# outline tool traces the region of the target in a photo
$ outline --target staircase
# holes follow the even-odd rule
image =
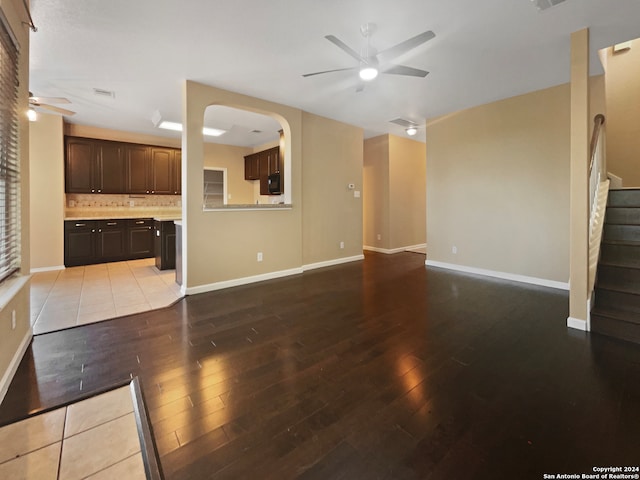
[[[595,304],[591,312],[591,331],[640,344],[640,189],[609,190],[601,248],[600,258],[598,265],[595,293]]]

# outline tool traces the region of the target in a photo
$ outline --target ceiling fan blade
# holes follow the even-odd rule
[[[384,69],[382,73],[389,74],[404,75],[408,76],[421,77],[423,78],[427,76],[429,72],[411,67],[406,66],[402,65],[395,65]]]
[[[46,104],[34,104],[34,106],[44,109],[50,110],[57,113],[68,116],[75,115],[76,112]]]
[[[435,37],[434,32],[429,30],[424,32],[398,44],[383,51],[379,52],[379,55],[383,57],[385,61],[390,61],[399,56],[417,47]]]
[[[72,103],[66,98],[62,97],[38,97],[30,96],[29,100],[32,103],[40,104],[47,103],[64,104],[68,104]]]
[[[324,74],[329,73],[343,71],[356,70],[359,68],[357,67],[351,67],[347,68],[343,68],[330,70],[317,72],[305,74],[301,75],[304,77],[307,77]]]
[[[366,61],[359,54],[336,37],[332,35],[328,35],[324,37],[349,55],[355,59],[359,61]]]

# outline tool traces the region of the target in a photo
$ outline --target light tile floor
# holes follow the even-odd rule
[[[163,307],[169,305],[181,297],[180,288],[175,282],[175,270],[158,270],[155,266],[155,260],[151,258],[78,267],[67,268],[63,270],[37,273],[33,275],[31,282],[31,311],[34,333],[39,334]]]
[[[85,400],[77,403],[0,428],[0,479],[30,480],[123,479],[131,480],[146,479],[134,412],[130,386],[126,386]]]

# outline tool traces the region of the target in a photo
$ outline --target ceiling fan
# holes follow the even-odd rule
[[[379,73],[420,77],[424,78],[429,72],[404,65],[394,64],[393,60],[435,37],[434,31],[426,31],[385,50],[378,52],[370,45],[370,39],[376,28],[376,24],[368,23],[360,26],[360,32],[367,39],[361,55],[332,34],[324,37],[359,62],[358,66],[321,71],[302,75],[303,77],[307,77],[341,71],[358,70],[361,80],[368,81],[373,80]],[[365,85],[361,83],[356,91],[362,91]]]
[[[31,108],[36,107],[58,113],[62,115],[70,116],[75,114],[75,112],[57,106],[49,105],[50,103],[57,104],[68,104],[72,103],[66,98],[62,97],[38,97],[34,96],[30,91],[29,93],[29,104]]]

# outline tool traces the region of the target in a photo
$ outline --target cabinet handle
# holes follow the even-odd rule
[[[101,193],[101,189],[98,189],[97,192],[100,193]]]
[[[148,227],[148,230],[151,230],[152,228],[153,227]]]
[[[91,229],[93,230],[90,232],[95,233],[95,229]]]
[[[102,231],[102,229],[99,229],[98,232],[101,233]]]
[[[152,194],[156,192],[152,190],[151,192]]]
[[[138,225],[144,224],[146,222],[142,221],[136,221],[135,223]]]
[[[91,192],[94,193],[95,193],[95,189],[92,189]]]
[[[117,222],[107,222],[107,226],[113,226],[117,225]]]
[[[148,189],[146,192],[147,194],[151,192],[149,191]]]
[[[84,227],[87,225],[83,223],[76,223],[75,226],[78,227]]]

